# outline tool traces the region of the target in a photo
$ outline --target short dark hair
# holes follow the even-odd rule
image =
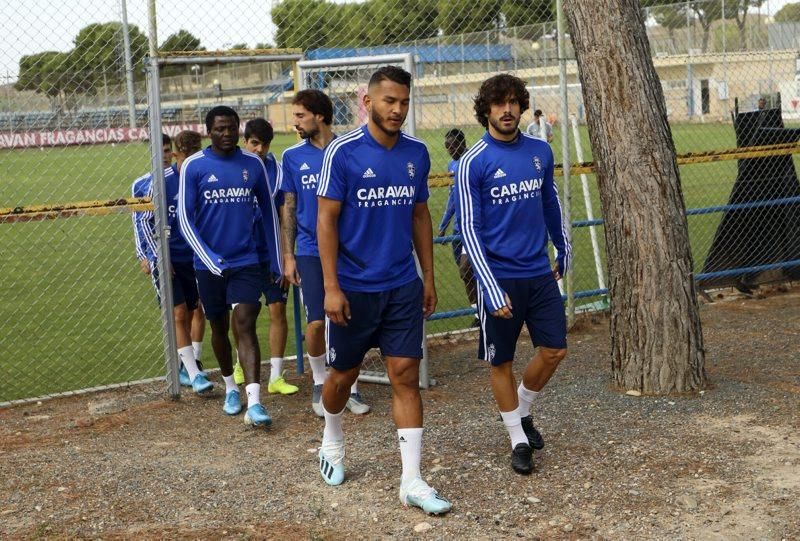
[[[411,74],[399,67],[390,65],[381,67],[374,72],[371,76],[367,87],[371,87],[385,80],[389,80],[396,83],[408,87],[410,90],[411,82]]]
[[[331,125],[333,120],[333,107],[331,99],[322,91],[315,89],[308,89],[297,92],[292,102],[292,105],[300,105],[313,114],[323,116],[323,122],[327,125]]]
[[[529,101],[530,97],[529,93],[525,87],[525,83],[519,78],[509,74],[500,74],[490,78],[483,82],[479,90],[478,94],[474,99],[474,108],[477,120],[484,128],[488,128],[488,115],[491,105],[499,103],[513,96],[520,104],[520,112],[523,113],[529,109]]]
[[[185,154],[193,153],[201,149],[202,145],[202,137],[200,133],[192,130],[183,130],[176,135],[175,140],[176,150]]]
[[[542,110],[540,109],[536,109],[533,114],[535,115],[533,116],[542,116],[543,114]]]
[[[272,125],[268,121],[263,118],[257,118],[248,121],[245,125],[244,134],[244,139],[247,141],[253,136],[257,137],[262,143],[269,144],[273,140],[274,132]]]
[[[162,133],[162,146],[167,145],[173,146],[172,145],[172,141],[171,137],[167,134],[166,133]]]
[[[227,106],[219,105],[210,109],[206,115],[205,120],[207,131],[211,131],[213,124],[215,118],[219,116],[226,117],[233,117],[238,125],[240,121],[239,117],[235,110]]]
[[[457,128],[450,129],[445,135],[445,139],[452,139],[457,142],[466,143],[465,135],[463,131]]]

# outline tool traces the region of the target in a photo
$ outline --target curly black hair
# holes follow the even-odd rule
[[[474,99],[474,108],[477,120],[484,128],[488,128],[488,115],[492,104],[501,103],[510,98],[516,98],[520,105],[520,113],[524,113],[530,107],[530,97],[529,93],[525,87],[525,83],[519,78],[509,74],[500,74],[490,78],[483,82],[479,90],[478,94]]]

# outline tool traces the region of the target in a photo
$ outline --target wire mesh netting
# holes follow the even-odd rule
[[[64,219],[22,220],[30,206],[130,197],[133,181],[151,170],[145,70],[149,28],[146,2],[79,0],[46,10],[28,0],[9,6],[0,22],[0,206],[6,209],[0,228],[0,248],[6,261],[1,304],[9,327],[0,340],[0,402],[159,376],[164,374],[163,329],[152,285],[136,261],[130,215],[94,212]],[[523,115],[521,128],[551,141],[557,162],[563,162],[562,140],[568,139],[569,162],[592,162],[580,83],[569,40],[559,56],[554,3],[547,0],[433,1],[370,0],[355,2],[285,0],[262,4],[181,0],[156,3],[156,44],[161,52],[241,51],[267,48],[298,49],[306,60],[412,54],[414,61],[414,125],[415,135],[427,143],[432,159],[430,207],[436,229],[435,262],[439,300],[438,316],[428,323],[427,333],[451,332],[473,326],[474,282],[447,215],[451,181],[447,171],[461,135],[469,148],[484,132],[473,116],[472,99],[482,81],[498,72],[511,72],[525,80],[531,95],[531,109]],[[676,152],[684,157],[680,170],[696,274],[702,288],[734,286],[748,292],[764,281],[797,279],[800,266],[800,190],[796,175],[796,143],[800,136],[800,84],[797,76],[800,23],[781,0],[717,0],[680,2],[644,2],[651,53],[664,91]],[[278,156],[297,141],[291,117],[291,98],[298,89],[297,67],[292,61],[169,64],[161,69],[159,90],[163,131],[172,135],[188,127],[204,132],[201,120],[212,105],[233,106],[243,119],[267,117],[276,131],[271,150]],[[579,169],[569,179],[577,311],[605,306],[605,254],[602,217],[596,180],[590,169]],[[304,84],[325,90],[334,101],[339,134],[364,121],[359,93],[364,91],[351,70],[316,71]],[[259,337],[266,352],[267,316],[259,319]],[[566,81],[559,81],[559,57],[565,59]],[[739,153],[700,155],[739,147]],[[291,338],[286,354],[295,353]],[[210,353],[202,360],[213,367]]]

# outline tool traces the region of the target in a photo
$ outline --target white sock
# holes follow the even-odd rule
[[[203,346],[203,342],[192,342],[192,346],[194,351],[194,356],[196,360],[200,360],[202,352]]]
[[[231,391],[239,391],[238,386],[235,382],[234,377],[233,375],[229,376],[223,376],[223,379],[225,383],[226,389],[226,394]]]
[[[356,380],[352,385],[350,391],[351,394],[355,394],[358,393],[358,380]]]
[[[518,401],[519,403],[518,410],[520,417],[525,417],[529,415],[531,406],[534,400],[539,396],[540,392],[530,390],[524,387],[524,384],[521,382],[518,387]]]
[[[323,444],[327,441],[340,441],[344,439],[342,423],[343,414],[346,408],[346,407],[337,413],[331,413],[326,410],[323,402],[323,409],[325,420],[325,424],[323,436]]]
[[[192,382],[199,372],[196,362],[192,346],[184,346],[186,347],[179,348],[177,352],[189,376],[189,380]]]
[[[281,376],[282,368],[282,364],[283,358],[272,357],[270,360],[271,364],[270,380],[268,381],[272,382],[276,380]]]
[[[522,428],[519,412],[516,409],[508,412],[501,412],[501,416],[511,439],[511,443],[512,449],[521,443],[528,444],[528,440]]]
[[[411,481],[421,476],[420,469],[422,442],[423,428],[406,428],[397,430],[401,456],[402,468],[401,485]]]
[[[251,383],[246,385],[245,389],[247,394],[248,408],[252,406],[260,403],[260,383]]]
[[[312,372],[313,380],[315,385],[319,385],[324,384],[327,374],[325,364],[326,356],[324,353],[321,355],[316,357],[309,355],[308,359]]]

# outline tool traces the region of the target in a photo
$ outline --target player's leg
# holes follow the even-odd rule
[[[213,385],[200,370],[197,363],[191,337],[192,313],[196,309],[198,301],[197,289],[194,270],[191,263],[172,263],[172,286],[174,306],[173,315],[176,331],[176,338],[178,353],[191,385],[195,393],[202,393],[213,389]]]
[[[327,352],[327,361],[330,369],[323,385],[321,401],[325,424],[319,458],[320,472],[325,482],[331,485],[341,484],[344,480],[344,457],[345,451],[342,418],[350,393],[350,388],[357,378],[363,358],[373,343],[373,338],[379,321],[380,307],[375,300],[378,294],[353,292],[344,292],[349,302],[352,316],[346,327],[333,324],[326,318],[325,325]]]
[[[226,298],[227,287],[225,278],[217,276],[206,270],[197,270],[196,275],[198,290],[211,331],[212,348],[225,384],[225,399],[222,411],[229,415],[235,415],[241,412],[241,401],[238,387],[233,378],[233,368],[231,346],[229,338],[229,309]]]
[[[199,301],[197,307],[192,311],[191,326],[190,334],[195,356],[199,369],[203,371],[201,360],[206,321],[202,305]],[[196,292],[196,282],[194,288]]]
[[[233,344],[236,351],[236,357],[233,370],[233,377],[237,385],[245,384],[245,377],[239,353],[239,331],[232,313],[231,315],[230,327],[233,337]]]
[[[518,409],[518,400],[513,369],[513,361],[518,337],[525,319],[525,304],[517,301],[524,296],[524,290],[520,289],[521,280],[501,280],[500,285],[509,297],[514,308],[512,319],[496,318],[489,313],[482,297],[478,296],[478,310],[480,321],[479,358],[488,362],[490,369],[490,381],[493,394],[511,442],[512,452],[512,468],[520,474],[530,474],[533,470],[533,456],[532,449],[523,429]]]
[[[399,495],[402,503],[419,507],[429,513],[439,514],[448,512],[452,506],[449,501],[443,498],[423,480],[420,471],[423,430],[423,408],[419,388],[419,364],[422,357],[423,328],[422,305],[423,289],[421,280],[416,280],[385,293],[385,304],[381,311],[382,319],[378,339],[381,351],[385,358],[388,374],[392,387],[392,410],[397,431],[402,467]]]
[[[534,425],[530,411],[531,406],[567,354],[566,329],[566,318],[562,299],[555,279],[549,274],[544,276],[531,279],[531,291],[526,322],[534,346],[538,346],[536,353],[525,369],[522,380],[517,390],[519,405],[518,410],[522,419],[522,426],[533,448],[540,449],[544,446],[543,438]]]
[[[260,299],[262,291],[262,278],[261,271],[258,265],[233,268],[228,276],[227,301],[234,306],[233,315],[238,333],[238,355],[244,371],[248,406],[244,420],[246,424],[256,426],[269,426],[273,421],[260,401],[260,378],[261,356],[260,347],[256,333],[256,321],[261,308]]]
[[[306,314],[307,324],[305,338],[309,364],[312,374],[313,381],[312,396],[312,409],[317,416],[324,417],[321,400],[323,385],[327,376],[326,363],[324,296],[323,278],[320,260],[318,257],[306,256],[298,256],[296,259],[298,272],[301,282],[302,303]]]
[[[288,289],[284,289],[272,280],[266,293],[266,297],[270,315],[269,339],[270,347],[270,362],[271,366],[268,392],[288,395],[296,393],[300,388],[285,381],[282,368],[288,333],[288,329],[286,313],[286,304],[288,296]]]

